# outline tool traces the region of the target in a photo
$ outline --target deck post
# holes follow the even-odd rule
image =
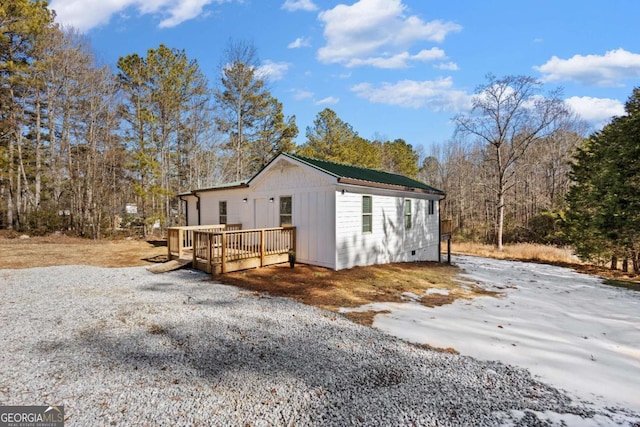
[[[297,228],[293,227],[291,229],[291,249],[295,254],[296,252],[296,229]]]
[[[213,259],[213,249],[214,241],[213,236],[215,236],[211,233],[206,233],[206,251],[208,271],[210,273],[214,272],[213,271],[213,265],[212,267]]]
[[[196,264],[197,256],[196,257],[197,250],[197,241],[196,237],[197,233],[194,233],[193,240],[192,260],[192,266],[193,268],[197,268],[197,262]]]
[[[184,229],[180,228],[178,230],[178,259],[181,259],[183,254],[184,238]]]
[[[226,232],[223,231],[221,234],[222,235],[221,240],[221,272],[222,274],[226,273],[226,247],[227,241],[226,236]]]
[[[264,268],[265,262],[265,230],[261,228],[260,233],[260,266]]]

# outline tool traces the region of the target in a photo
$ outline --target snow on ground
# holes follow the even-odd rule
[[[498,360],[529,369],[532,374],[547,383],[567,391],[576,398],[593,402],[596,406],[625,408],[636,412],[640,411],[640,298],[640,292],[604,285],[601,279],[575,272],[569,269],[546,265],[463,256],[453,258],[455,263],[467,272],[461,275],[461,281],[478,284],[485,288],[504,293],[501,298],[485,297],[468,300],[456,300],[453,304],[432,308],[426,307],[415,301],[405,303],[373,304],[358,309],[391,310],[390,314],[380,314],[376,316],[373,326],[393,335],[415,342],[444,348],[453,347],[462,354],[485,360]]]

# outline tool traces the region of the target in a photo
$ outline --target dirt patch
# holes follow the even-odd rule
[[[367,326],[372,326],[375,316],[379,314],[388,314],[392,312],[388,310],[383,310],[381,311],[372,311],[352,312],[348,312],[342,313],[345,317],[354,322]]]
[[[64,265],[88,265],[108,267],[123,267],[149,265],[153,263],[166,261],[166,246],[162,247],[157,241],[149,242],[142,240],[93,240],[71,237],[63,235],[52,235],[25,239],[0,237],[0,269],[17,269]]]
[[[435,347],[428,344],[421,344],[420,347],[427,349],[444,353],[455,354],[460,354],[456,349],[449,347],[445,348]]]

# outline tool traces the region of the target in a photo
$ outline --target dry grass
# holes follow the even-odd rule
[[[298,264],[293,270],[286,265],[278,265],[259,269],[228,273],[215,278],[221,282],[257,292],[266,292],[272,295],[292,298],[300,302],[336,312],[342,307],[355,307],[374,302],[399,302],[408,300],[402,293],[409,292],[420,296],[419,302],[430,307],[448,304],[459,298],[467,299],[483,295],[498,295],[478,287],[463,285],[454,279],[460,271],[456,266],[429,262],[420,263],[400,263],[354,268],[346,270],[334,271],[319,267]],[[375,313],[365,312],[346,315],[352,320],[368,325],[372,323]],[[446,294],[424,294],[429,289],[447,290]]]
[[[503,251],[499,251],[492,245],[481,244],[468,242],[454,242],[452,244],[452,252],[467,254],[499,259],[509,259],[557,264],[557,263],[574,264],[582,264],[578,258],[574,256],[571,249],[535,244],[526,243],[505,245]]]
[[[637,289],[640,283],[638,276],[632,273],[625,273],[619,270],[612,270],[604,266],[600,266],[584,263],[574,255],[571,249],[537,244],[506,244],[502,252],[498,251],[495,246],[468,242],[452,242],[452,252],[462,254],[473,255],[499,259],[505,259],[550,264],[570,268],[583,273],[603,277],[607,283],[632,289]]]
[[[149,265],[150,263],[166,261],[166,242],[152,242],[140,240],[103,240],[97,241],[60,235],[41,236],[27,239],[0,237],[0,268],[16,269],[63,265],[88,265],[108,267],[123,267]]]

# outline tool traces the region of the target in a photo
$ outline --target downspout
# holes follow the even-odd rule
[[[185,207],[185,225],[188,226],[189,226],[189,212],[188,205],[189,207],[188,201],[185,200],[181,198],[181,199],[184,203]]]
[[[201,218],[200,201],[200,197],[194,190],[193,194],[196,198],[197,199],[196,204],[197,213],[198,223],[197,225],[201,225]]]
[[[442,263],[441,256],[441,244],[442,240],[441,219],[441,200],[443,199],[439,199],[438,202],[438,241],[437,245],[438,249],[438,263]]]

